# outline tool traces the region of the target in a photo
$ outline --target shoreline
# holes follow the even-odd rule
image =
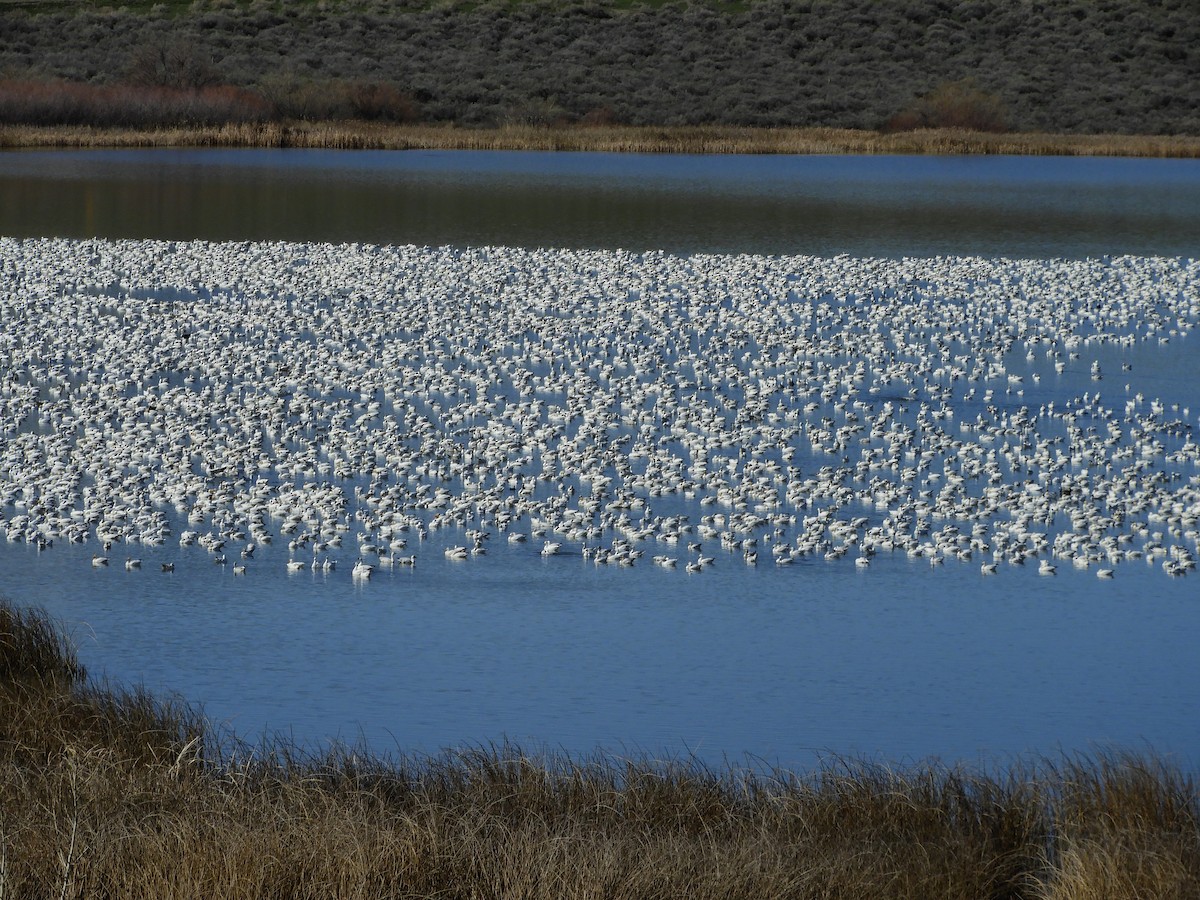
[[[512,125],[483,129],[463,128],[451,125],[395,125],[356,121],[280,122],[188,127],[142,128],[12,125],[0,126],[0,149],[43,149],[226,148],[376,150],[478,150],[758,155],[1017,155],[1200,159],[1200,136],[1138,135],[1092,135],[976,132],[957,129],[934,129],[893,133],[827,128],[759,128],[712,126],[550,126]]]

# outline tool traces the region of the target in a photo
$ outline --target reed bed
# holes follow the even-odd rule
[[[1032,764],[993,774],[931,763],[900,770],[837,759],[807,774],[736,769],[715,772],[690,760],[533,757],[510,745],[483,746],[430,757],[381,758],[344,746],[313,754],[281,741],[250,747],[227,734],[213,733],[189,706],[99,685],[87,678],[63,634],[42,613],[0,604],[0,896],[150,898],[693,898],[1042,898],[1186,898],[1200,895],[1200,805],[1194,780],[1160,760],[1117,754]]]
[[[0,148],[62,147],[66,148],[207,147],[427,150],[514,150],[721,154],[942,154],[1038,155],[1200,158],[1200,137],[1139,135],[1002,134],[954,129],[928,129],[893,133],[829,128],[758,128],[715,126],[678,127],[509,125],[497,128],[465,128],[448,125],[393,124],[363,121],[313,122],[279,122],[269,121],[189,127],[133,128],[16,125],[0,126]]]

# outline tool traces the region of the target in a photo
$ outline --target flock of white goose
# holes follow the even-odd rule
[[[414,565],[428,535],[455,528],[451,559],[480,557],[494,541],[626,567],[640,560],[697,574],[713,564],[789,565],[811,557],[867,567],[878,554],[904,554],[933,563],[970,560],[986,575],[1028,561],[1046,576],[1065,564],[1109,577],[1127,560],[1142,559],[1177,577],[1194,569],[1200,511],[1200,454],[1190,407],[1145,393],[1131,362],[1141,346],[1186,343],[1200,313],[1200,262],[1130,257],[1084,261],[688,256],[649,253],[294,244],[0,239],[0,536],[46,548],[66,542],[95,542],[94,563],[141,567],[134,545],[193,544],[244,573],[268,558],[291,569],[332,569],[339,557],[358,579],[383,566]]]

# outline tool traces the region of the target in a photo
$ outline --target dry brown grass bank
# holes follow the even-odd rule
[[[189,709],[99,687],[88,681],[56,629],[40,614],[0,605],[0,893],[5,898],[502,898],[888,898],[986,900],[1190,898],[1200,895],[1200,806],[1194,782],[1163,763],[1126,755],[1041,764],[996,775],[933,764],[900,770],[835,762],[811,774],[715,772],[687,762],[535,759],[505,745],[428,758],[381,760],[342,749],[315,756],[278,743],[249,752],[233,740],[217,741]]]
[[[535,126],[515,125],[492,129],[363,122],[264,122],[188,128],[134,129],[104,129],[76,126],[45,127],[18,125],[0,127],[0,148],[43,147],[86,148],[115,147],[237,147],[349,149],[522,150],[724,154],[981,154],[1200,158],[1200,137],[1105,135],[1001,134],[950,129],[935,129],[889,133],[835,129],[776,129],[731,127]]]

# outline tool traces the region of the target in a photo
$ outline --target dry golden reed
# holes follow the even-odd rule
[[[229,147],[422,150],[517,150],[721,154],[955,154],[1108,156],[1200,158],[1200,137],[1139,135],[998,134],[957,129],[931,129],[890,133],[827,128],[753,128],[714,126],[674,127],[513,125],[478,129],[441,125],[353,122],[253,122],[185,128],[134,129],[20,125],[0,126],[0,148],[39,147]]]
[[[0,898],[205,898],[498,898],[640,898],[778,898],[956,900],[1123,900],[1200,897],[1200,802],[1193,779],[1159,760],[1122,754],[1016,766],[997,774],[932,763],[899,770],[836,759],[811,772],[713,771],[691,760],[534,758],[509,745],[470,748],[433,757],[380,758],[345,747],[312,754],[280,740],[252,747],[210,730],[192,708],[88,681],[60,630],[39,611],[19,611],[0,602]]]

